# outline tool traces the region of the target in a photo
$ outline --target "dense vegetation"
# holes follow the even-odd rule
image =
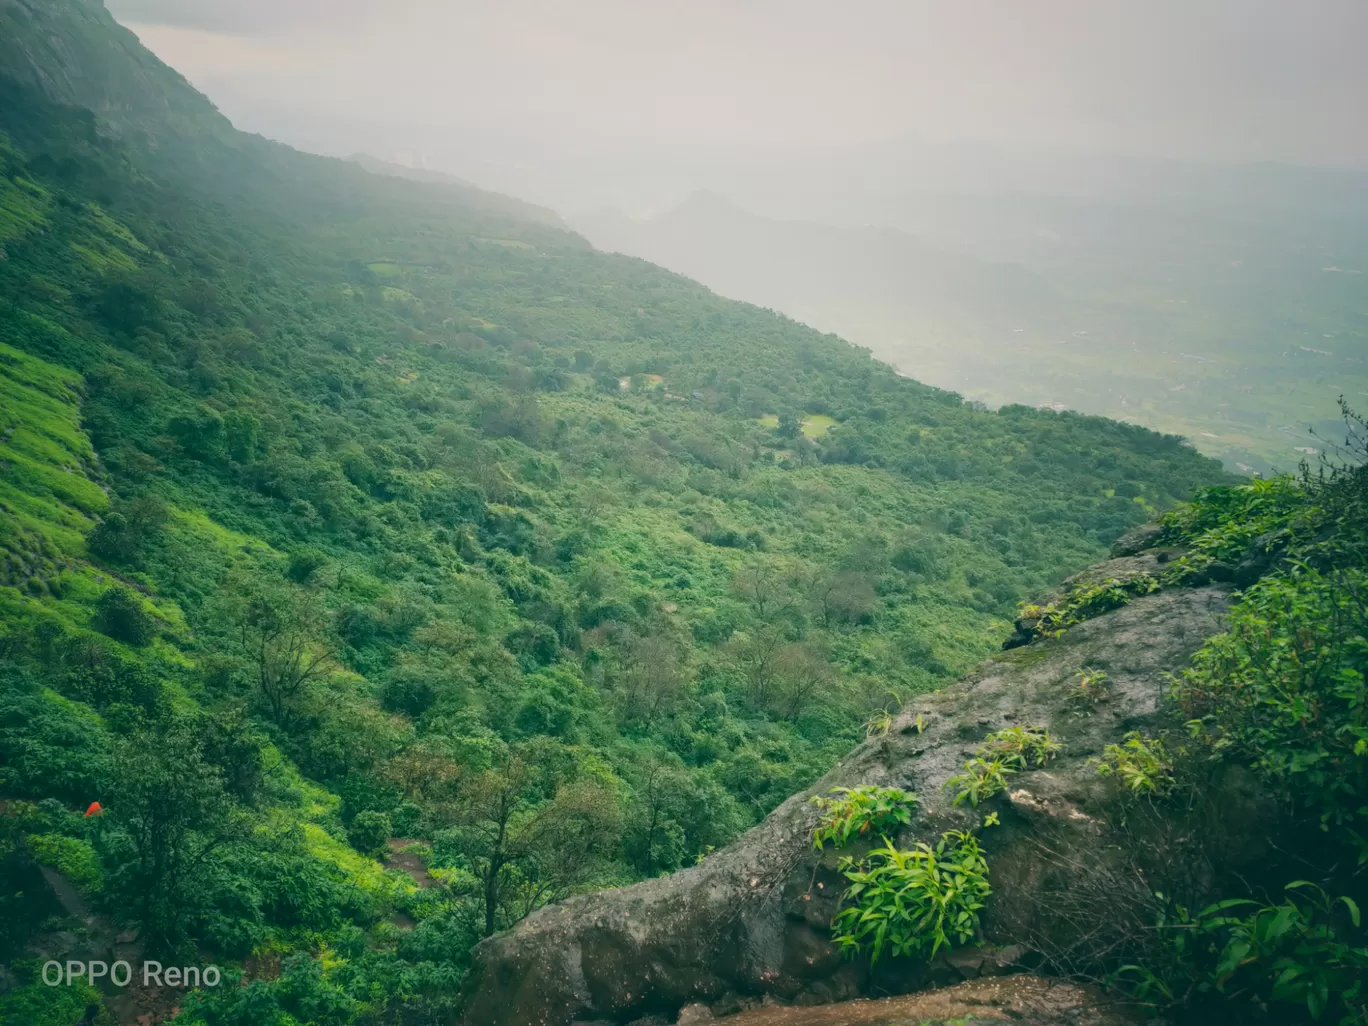
[[[70,2],[3,6],[7,71],[36,60],[41,33],[63,37],[81,64],[0,80],[0,856],[0,944],[17,977],[0,1010],[33,1022],[64,1021],[73,993],[32,983],[23,947],[59,913],[34,884],[37,863],[55,867],[111,922],[137,927],[147,952],[202,952],[271,971],[188,1007],[186,1021],[212,1023],[433,1021],[450,1005],[468,951],[479,938],[564,895],[670,870],[707,855],[811,780],[905,695],[938,686],[997,645],[1018,602],[1095,558],[1116,535],[1222,476],[1180,440],[1100,419],[1014,407],[993,413],[897,375],[858,349],[635,260],[596,254],[542,211],[470,190],[384,178],[235,133],[206,103],[91,7]]]
[[[1228,619],[1171,681],[1152,733],[1132,730],[1095,749],[1083,766],[1103,779],[1089,807],[1114,832],[1105,857],[1067,860],[1069,871],[1047,900],[1055,936],[1031,941],[1050,970],[1110,986],[1120,996],[1181,1022],[1368,1023],[1368,935],[1362,917],[1368,886],[1368,425],[1342,402],[1347,437],[1314,473],[1209,489],[1165,515],[1152,537],[1163,572],[1072,587],[1049,611],[1025,606],[1021,620],[1054,639],[1081,623],[1155,591],[1223,581],[1240,585]],[[989,810],[970,832],[950,831],[935,844],[896,845],[903,827],[912,823],[919,796],[885,787],[838,788],[813,800],[822,814],[812,840],[818,849],[871,840],[838,862],[847,884],[831,926],[835,943],[876,963],[889,953],[925,960],[942,947],[981,941],[977,911],[991,902],[993,850],[1003,804],[993,805],[1018,773],[1045,766],[1068,747],[1042,728],[1014,726],[988,733],[958,773],[943,782],[956,804]],[[1067,695],[1079,715],[1097,716],[1111,686],[1105,671],[1083,666]],[[1245,834],[1232,846],[1229,830]]]
[[[1165,539],[1190,549],[1175,567],[1175,578],[1247,581],[1222,632],[1209,639],[1172,686],[1168,705],[1178,725],[1163,738],[1134,735],[1104,751],[1098,770],[1114,778],[1122,795],[1155,809],[1195,804],[1236,766],[1248,768],[1278,820],[1265,864],[1212,902],[1199,884],[1183,893],[1155,895],[1154,922],[1128,941],[1136,961],[1117,970],[1114,979],[1146,1002],[1208,1020],[1244,1022],[1264,1013],[1281,1022],[1324,1021],[1353,1026],[1368,1022],[1368,938],[1360,912],[1368,895],[1368,637],[1368,429],[1342,402],[1348,435],[1316,472],[1305,466],[1300,476],[1211,489],[1164,517]],[[1194,866],[1211,865],[1221,825],[1213,823],[1175,846],[1180,858]]]

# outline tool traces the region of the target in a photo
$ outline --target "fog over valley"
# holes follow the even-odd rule
[[[111,9],[243,127],[314,150],[449,174],[556,209],[597,246],[642,257],[865,346],[909,375],[991,404],[1018,402],[1094,412],[1182,434],[1238,471],[1292,467],[1336,420],[1336,397],[1368,395],[1368,134],[1368,77],[1350,42],[1368,33],[1366,8],[1354,2],[1150,4],[1131,8],[1056,0],[1042,6],[861,2],[841,10],[814,3],[590,4],[456,4],[330,5],[324,20],[311,5],[117,0]]]

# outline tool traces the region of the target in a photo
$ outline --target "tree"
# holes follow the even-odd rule
[[[788,719],[796,718],[820,691],[834,682],[835,673],[817,646],[811,642],[789,642],[780,631],[772,627],[763,627],[735,640],[730,647],[731,661],[746,681],[748,698],[754,707]]]
[[[624,719],[631,721],[650,721],[671,707],[677,700],[683,689],[684,678],[676,645],[661,635],[638,637],[630,634],[621,647],[622,665],[614,680]]]
[[[770,622],[780,616],[794,605],[798,597],[793,577],[780,571],[768,563],[758,562],[737,573],[733,581],[733,588],[739,596],[749,603],[757,619]]]
[[[141,497],[130,501],[117,503],[89,535],[87,543],[90,550],[96,557],[114,564],[135,564],[140,560],[147,547],[160,533],[168,518],[168,512],[164,503],[154,497]]]
[[[646,759],[641,777],[636,786],[625,846],[639,872],[646,876],[654,873],[657,867],[672,868],[679,863],[685,844],[684,832],[677,821],[683,802],[683,793],[690,783],[681,768],[652,754]]]
[[[824,625],[830,627],[838,623],[858,623],[870,616],[877,607],[878,601],[874,588],[867,577],[857,572],[847,571],[817,576],[810,591],[814,606]]]
[[[194,903],[190,890],[200,869],[214,852],[240,835],[242,822],[237,806],[226,793],[221,771],[205,759],[198,733],[190,721],[176,720],[155,728],[136,731],[116,750],[112,786],[106,806],[112,829],[107,836],[116,889],[123,890],[138,908],[142,920],[156,944],[171,947],[185,934],[185,913]]]
[[[131,590],[121,587],[113,587],[105,591],[97,602],[95,622],[101,632],[114,639],[134,647],[144,647],[152,641],[156,634],[156,622],[144,609],[141,599]]]
[[[356,850],[366,855],[377,858],[383,854],[387,843],[392,834],[392,823],[388,814],[372,810],[367,810],[358,813],[353,820],[348,832],[349,839]]]
[[[620,812],[615,795],[599,781],[585,779],[562,784],[548,801],[537,793],[545,787],[544,771],[514,752],[500,767],[471,776],[457,799],[457,825],[440,836],[478,882],[477,898],[484,937],[492,935],[499,926],[519,919],[541,906],[566,896],[588,879],[594,867],[614,849],[620,829]]]
[[[311,683],[327,675],[334,666],[333,652],[324,640],[322,614],[312,593],[273,582],[252,585],[238,599],[235,619],[236,635],[240,650],[253,666],[258,693],[272,719],[283,726],[289,720],[299,699]]]
[[[744,678],[747,686],[747,695],[752,705],[759,710],[768,708],[773,696],[777,671],[778,655],[785,642],[781,632],[771,626],[763,626],[753,631],[736,637],[728,647],[732,663]]]
[[[775,661],[775,685],[770,707],[779,714],[790,719],[796,719],[815,697],[834,684],[836,677],[824,654],[811,642],[798,642],[785,645],[778,652]]]

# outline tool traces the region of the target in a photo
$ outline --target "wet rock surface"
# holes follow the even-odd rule
[[[866,741],[807,792],[794,796],[733,844],[675,875],[552,905],[478,946],[464,996],[463,1026],[566,1026],[577,1022],[621,1026],[639,1021],[673,1023],[689,1005],[689,1016],[782,1015],[753,1009],[759,1003],[808,1006],[845,1002],[868,993],[904,994],[970,980],[992,992],[1006,975],[1037,963],[1042,937],[1066,950],[1076,924],[1048,896],[1070,892],[1073,872],[1093,874],[1119,859],[1129,843],[1114,836],[1104,811],[1116,792],[1096,771],[1095,757],[1130,731],[1155,729],[1166,676],[1181,669],[1205,638],[1219,630],[1229,594],[1222,584],[1159,591],[1073,628],[1057,639],[1041,639],[992,657],[957,685],[910,701],[886,735]],[[838,851],[814,852],[809,839],[818,815],[808,799],[839,785],[903,786],[920,794],[918,813],[898,841],[935,840],[943,830],[976,826],[990,810],[1002,819],[983,833],[994,889],[983,924],[985,947],[943,955],[933,965],[895,958],[872,970],[865,960],[845,960],[830,942],[829,924],[846,882],[837,870]],[[1015,775],[1010,790],[975,809],[956,805],[944,786],[988,733],[1012,725],[1046,727],[1067,747],[1047,768]],[[1080,704],[1073,691],[1083,668],[1106,672],[1104,699]],[[1147,570],[1159,557],[1146,553],[1111,560],[1091,572],[1106,575]],[[735,1024],[898,1022],[894,1019],[739,1017]],[[1253,813],[1237,824],[1229,846],[1243,858],[1259,858],[1245,838],[1262,827]],[[1061,1018],[1017,1018],[1016,1022],[1116,1022]],[[1163,824],[1154,844],[1164,847]]]

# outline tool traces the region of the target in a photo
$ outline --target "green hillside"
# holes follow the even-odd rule
[[[1116,535],[1224,475],[1179,439],[1098,418],[1010,407],[994,413],[899,376],[863,351],[634,259],[601,255],[533,207],[466,187],[388,178],[238,133],[98,8],[77,0],[0,3],[0,613],[0,946],[18,975],[0,1015],[63,1023],[71,993],[34,982],[25,946],[63,926],[25,885],[36,861],[59,868],[97,912],[154,952],[204,955],[269,978],[186,1018],[189,1022],[441,1022],[473,942],[558,896],[675,869],[722,845],[831,764],[884,711],[957,675],[1001,643],[1017,604],[1098,557]]]

